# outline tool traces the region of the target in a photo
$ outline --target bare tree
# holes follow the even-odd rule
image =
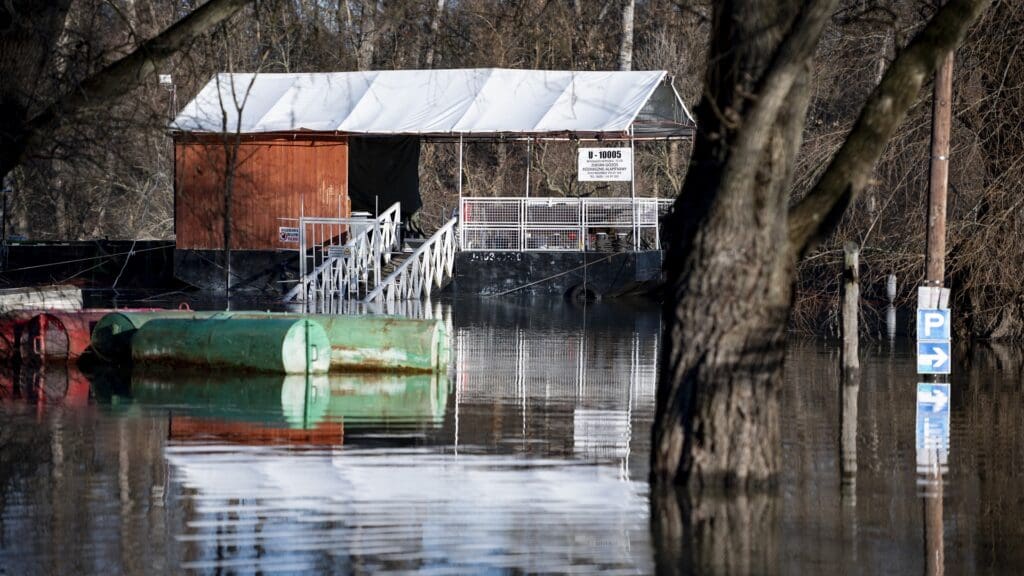
[[[211,0],[134,50],[72,86],[63,95],[51,100],[40,99],[38,89],[38,78],[56,64],[53,59],[70,2],[66,0],[53,3],[20,0],[2,5],[0,19],[10,21],[14,29],[0,37],[0,52],[3,56],[0,68],[4,78],[3,94],[0,98],[0,177],[5,176],[24,159],[26,154],[43,146],[51,133],[63,119],[87,109],[103,106],[154,72],[159,65],[192,40],[231,16],[252,0]]]
[[[623,0],[621,15],[621,32],[619,50],[619,63],[618,68],[622,71],[630,71],[632,67],[634,36],[634,22],[635,0]]]
[[[446,0],[437,0],[435,8],[431,17],[429,29],[426,40],[426,51],[424,59],[424,67],[428,69],[433,68],[436,50],[436,44],[440,25],[445,9]]]

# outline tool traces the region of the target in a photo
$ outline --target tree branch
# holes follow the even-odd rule
[[[758,168],[758,163],[750,160],[758,157],[771,133],[771,128],[794,83],[803,71],[805,65],[815,52],[822,32],[838,4],[838,0],[811,0],[794,19],[789,32],[778,47],[757,91],[757,99],[743,123],[724,172],[723,190],[732,190],[731,182],[750,182]]]
[[[924,81],[933,73],[941,59],[954,50],[962,41],[968,30],[992,0],[950,0],[898,56],[868,100],[848,137],[812,190],[790,209],[789,247],[798,257],[802,256],[837,225],[846,209],[863,187],[889,139],[913,104]]]
[[[25,128],[27,145],[22,148],[22,152],[35,147],[48,131],[53,128],[61,117],[90,107],[104,104],[110,100],[122,95],[188,43],[211,28],[228,19],[252,0],[210,0],[156,36],[141,44],[136,50],[112,63],[83,81],[76,89],[53,102],[44,110],[27,122]]]

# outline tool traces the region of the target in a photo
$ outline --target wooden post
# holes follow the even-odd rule
[[[890,342],[895,339],[896,331],[896,322],[895,299],[897,295],[897,279],[895,273],[891,273],[887,276],[886,291],[888,302],[886,317],[887,335]]]
[[[859,376],[856,370],[845,370],[840,389],[840,493],[841,501],[850,506],[856,506],[857,447]]]
[[[856,484],[857,462],[856,442],[859,384],[859,336],[858,321],[859,299],[859,246],[853,242],[845,242],[844,247],[844,263],[841,312],[842,317],[841,382],[839,389],[840,419],[840,466],[841,498],[846,504],[856,506]]]
[[[841,360],[843,372],[859,369],[858,334],[859,278],[859,247],[853,242],[845,242],[844,247],[844,267],[841,311],[842,321],[842,345]]]
[[[927,243],[926,256],[926,279],[929,285],[942,287],[944,280],[944,267],[946,228],[946,215],[951,125],[951,112],[953,57],[952,51],[943,61],[936,72],[934,87],[930,169]]]

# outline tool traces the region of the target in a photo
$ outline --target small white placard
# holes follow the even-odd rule
[[[279,227],[279,241],[283,243],[292,244],[298,244],[300,240],[300,231],[298,227]]]
[[[618,147],[616,148],[578,148],[578,181],[632,181],[632,148]]]

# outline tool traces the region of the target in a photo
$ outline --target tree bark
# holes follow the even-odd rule
[[[620,46],[619,51],[619,71],[630,71],[632,68],[632,60],[634,40],[634,24],[635,0],[624,0],[622,9],[621,28]]]
[[[785,250],[788,192],[808,101],[808,61],[836,1],[818,2],[802,8],[799,0],[771,4],[740,1],[716,5],[705,97],[697,108],[699,132],[696,141],[691,166],[667,229],[676,230],[667,257],[670,288],[664,311],[666,329],[652,452],[652,479],[656,482],[686,479],[702,484],[742,485],[770,481],[778,465],[778,417],[784,331],[789,307],[794,258]]]
[[[377,0],[363,0],[360,17],[360,32],[357,47],[357,70],[370,70],[373,66],[373,61],[379,30]]]
[[[770,2],[754,0],[715,3],[704,97],[697,108],[698,128],[691,165],[667,229],[674,231],[667,258],[668,292],[664,309],[664,343],[652,444],[652,494],[663,484],[680,483],[693,487],[753,487],[774,483],[780,464],[778,389],[782,381],[785,332],[789,317],[796,259],[833,228],[863,184],[890,135],[912,104],[921,84],[943,55],[955,48],[988,0],[950,0],[896,60],[870,98],[848,138],[811,192],[792,208],[788,208],[792,170],[800,145],[808,99],[807,78],[809,63],[836,0]]]
[[[437,40],[440,23],[444,13],[446,0],[437,0],[435,8],[430,21],[429,32],[426,39],[426,51],[424,61],[424,67],[428,69],[433,68],[434,60],[436,52],[435,45]]]

